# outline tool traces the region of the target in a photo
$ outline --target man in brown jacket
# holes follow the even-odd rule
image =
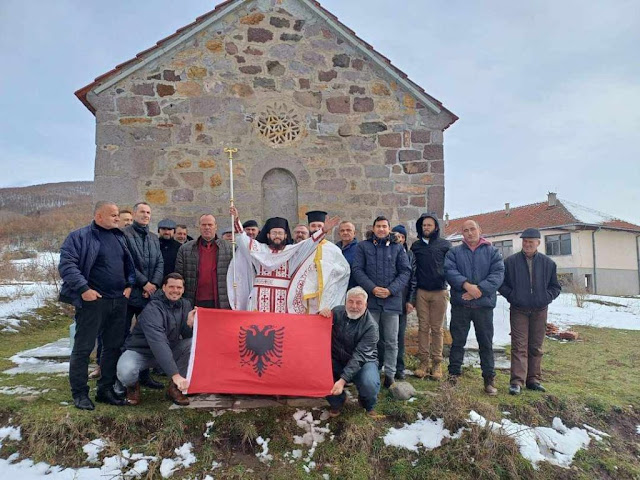
[[[228,268],[232,257],[232,247],[230,243],[217,237],[217,225],[215,217],[210,214],[204,214],[199,218],[200,235],[197,239],[187,242],[181,246],[177,254],[175,271],[185,278],[185,287],[184,298],[190,301],[193,305],[206,308],[230,309],[226,280]]]

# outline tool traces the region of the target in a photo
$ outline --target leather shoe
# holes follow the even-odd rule
[[[152,378],[148,369],[140,372],[139,377],[139,383],[143,386],[153,389],[159,390],[164,388],[164,384],[159,382]]]
[[[521,386],[516,384],[512,384],[509,388],[509,394],[512,395],[520,395],[521,393]]]
[[[92,410],[96,409],[94,404],[87,395],[81,395],[83,396],[74,397],[73,401],[76,408],[83,410]]]
[[[189,400],[177,387],[173,381],[170,381],[168,387],[166,394],[167,398],[171,400],[175,404],[181,406],[186,406],[190,404]]]
[[[396,380],[405,380],[406,378],[406,374],[403,372],[396,372],[395,377]]]
[[[140,402],[140,385],[138,382],[131,387],[127,387],[126,400],[127,404],[134,406],[138,405]]]
[[[107,389],[103,390],[98,390],[96,393],[95,400],[98,402],[112,405],[117,406],[122,406],[126,405],[126,401],[122,398],[120,398],[116,395],[112,389]]]
[[[384,384],[383,382],[384,388],[390,388],[395,382],[393,377],[390,377],[385,375],[384,378]]]
[[[526,387],[529,391],[530,390],[541,392],[546,392],[546,390],[541,384],[537,383],[529,383],[531,384],[527,384]]]
[[[118,380],[116,380],[113,386],[113,393],[119,398],[124,399],[126,395],[126,387]]]

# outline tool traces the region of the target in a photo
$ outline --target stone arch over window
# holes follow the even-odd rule
[[[265,173],[262,179],[263,220],[273,217],[281,217],[286,218],[289,222],[291,230],[298,222],[298,184],[294,175],[289,171],[283,168],[274,168]]]

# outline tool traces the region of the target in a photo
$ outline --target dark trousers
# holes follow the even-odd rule
[[[377,402],[377,398],[380,388],[380,377],[376,362],[366,362],[352,380],[358,390],[359,402],[366,411],[372,411]],[[338,409],[342,407],[346,400],[346,393],[343,391],[341,395],[329,395],[326,398],[331,407]],[[345,365],[339,365],[333,362],[333,371],[334,381],[338,381]]]
[[[543,353],[542,346],[546,332],[547,316],[547,308],[540,310],[522,310],[511,306],[510,313],[511,335],[511,375],[510,384],[518,385],[541,383],[541,365]]]
[[[471,322],[473,322],[479,348],[482,374],[483,378],[488,379],[495,377],[493,346],[493,308],[471,308],[460,306],[452,305],[452,309],[450,326],[450,330],[452,337],[452,345],[450,350],[449,363],[449,375],[460,375],[463,363],[464,355],[465,351],[464,347],[466,343],[470,327]]]
[[[405,336],[407,324],[407,315],[405,314],[399,315],[398,344],[398,350],[396,366],[396,376],[399,374],[404,373],[405,367],[404,357],[405,353]],[[381,338],[378,346],[379,362],[379,368],[382,368],[385,348],[384,347],[384,339]]]
[[[74,346],[70,357],[69,378],[72,394],[75,397],[88,394],[89,388],[87,384],[88,374],[89,357],[95,346],[96,338],[99,333],[102,337],[103,345],[100,361],[102,375],[97,384],[98,390],[111,388],[116,380],[116,366],[124,339],[123,333],[127,308],[127,298],[110,299],[101,298],[91,302],[82,301],[82,308],[76,309],[76,331],[74,339]]]
[[[139,307],[128,305],[127,308],[125,322],[123,331],[124,335],[124,339],[128,338],[131,332],[132,321],[134,316],[138,317],[144,308],[145,307]]]

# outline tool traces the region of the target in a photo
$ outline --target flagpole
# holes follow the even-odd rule
[[[236,247],[235,232],[235,217],[231,215],[232,250],[233,268],[233,282],[234,302],[233,309],[237,310],[237,284],[236,275],[235,252]],[[223,152],[228,153],[229,157],[230,186],[230,207],[234,207],[234,183],[233,179],[234,175],[233,164],[233,154],[238,152],[238,148],[225,148]]]

